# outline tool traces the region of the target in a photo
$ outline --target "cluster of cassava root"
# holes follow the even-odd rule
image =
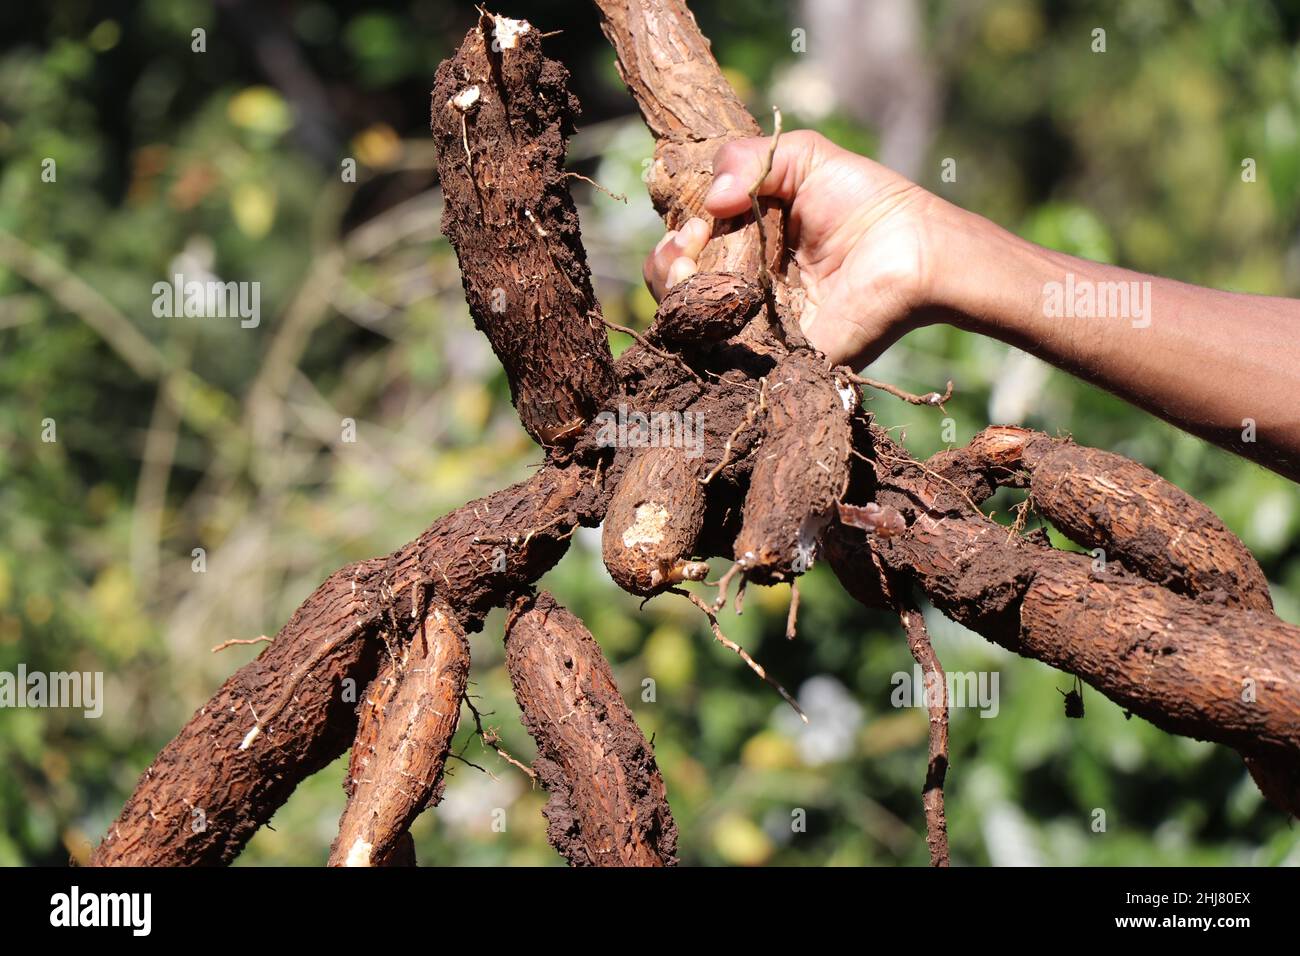
[[[507,669],[538,754],[530,769],[508,758],[548,790],[548,839],[574,865],[672,865],[678,836],[651,748],[635,724],[596,642],[578,619],[532,585],[562,557],[577,526],[602,526],[602,556],[613,580],[633,595],[682,594],[707,614],[715,636],[767,676],[716,624],[729,582],[793,583],[816,560],[825,559],[856,599],[897,612],[912,652],[927,675],[942,676],[913,592],[991,641],[1069,672],[1158,727],[1237,748],[1268,798],[1291,814],[1300,807],[1300,630],[1274,617],[1265,580],[1253,557],[1207,508],[1146,469],[1121,457],[1019,428],[991,427],[966,446],[918,462],[871,420],[857,376],[831,365],[800,336],[797,267],[784,252],[782,210],[755,201],[758,216],[716,222],[697,275],[670,290],[650,328],[615,361],[592,286],[562,159],[577,110],[563,66],[542,55],[542,36],[527,23],[486,14],[436,74],[431,114],[445,204],[443,228],[457,251],[471,313],[505,367],[522,424],[546,451],[534,477],[454,510],[396,553],[344,567],[313,592],[260,656],[234,674],[155,760],[93,856],[94,864],[188,865],[228,863],[301,781],[351,747],[346,804],[331,865],[412,865],[411,821],[441,796],[443,772],[463,704],[470,661],[465,637],[493,607],[507,607]],[[729,89],[682,0],[595,0],[621,72],[657,142],[650,195],[671,228],[700,213],[714,151],[729,138],[758,135],[758,126]],[[620,407],[645,415],[691,412],[704,428],[701,449],[603,440],[596,415]],[[992,522],[979,507],[999,486],[1027,487],[1032,508],[1082,546],[1102,549],[1106,560],[1052,549],[1042,537]],[[924,805],[932,863],[947,863],[942,787],[947,764],[947,701],[933,702]],[[712,603],[687,590],[719,555],[735,561]],[[787,631],[796,630],[797,589]],[[933,406],[947,396],[912,397]]]

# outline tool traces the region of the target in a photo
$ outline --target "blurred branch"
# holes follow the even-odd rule
[[[223,448],[244,442],[231,423],[221,416],[220,408],[227,404],[224,394],[208,385],[188,369],[175,367],[160,350],[144,337],[121,311],[99,292],[61,263],[5,230],[0,229],[0,262],[42,290],[57,304],[78,316],[108,344],[123,362],[142,378],[159,382],[162,392],[177,414],[197,431],[212,438]]]
[[[273,447],[282,434],[287,415],[285,404],[289,388],[313,332],[336,305],[349,262],[373,258],[410,239],[434,232],[441,204],[437,190],[427,190],[394,206],[355,229],[338,243],[327,248],[315,259],[285,312],[248,392],[245,418],[258,448],[267,454],[259,457],[274,461]]]
[[[94,288],[53,258],[6,231],[0,229],[0,262],[43,290],[59,305],[77,315],[109,344],[123,361],[140,377],[152,380],[161,379],[167,367],[163,354],[137,330],[128,318]]]
[[[168,372],[160,382],[142,452],[141,465],[131,517],[130,561],[140,594],[153,593],[157,581],[159,562],[158,553],[167,488],[177,446],[180,418],[172,402],[167,400],[167,393],[176,373]],[[187,336],[184,343],[184,357],[187,365],[193,339]]]

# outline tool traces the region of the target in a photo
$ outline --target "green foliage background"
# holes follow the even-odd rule
[[[0,670],[104,670],[108,703],[99,721],[68,710],[0,710],[0,864],[83,860],[156,752],[255,646],[208,653],[220,641],[274,633],[298,603],[336,566],[401,546],[441,513],[526,475],[540,457],[516,422],[501,371],[466,315],[454,255],[436,230],[440,208],[426,114],[432,71],[472,24],[472,6],[436,0],[213,5],[203,0],[5,4],[0,25]],[[945,97],[941,128],[922,184],[1045,245],[1186,280],[1267,294],[1300,295],[1300,6],[1284,0],[927,1],[923,16]],[[603,645],[641,725],[654,739],[689,864],[922,864],[926,857],[919,794],[925,751],[924,711],[890,707],[891,676],[912,666],[896,622],[859,609],[821,567],[807,577],[799,641],[782,637],[787,589],[751,589],[746,615],[722,624],[806,702],[815,723],[805,732],[737,659],[712,643],[701,615],[679,598],[657,598],[641,614],[600,568],[596,535],[585,532],[544,584],[585,620]],[[1066,721],[1057,691],[1069,678],[1008,654],[934,615],[937,648],[947,669],[999,674],[998,716],[954,710],[948,800],[954,861],[966,864],[1297,864],[1300,836],[1261,800],[1233,752],[1164,734],[1089,692],[1085,721]],[[871,373],[921,391],[953,377],[959,389],[948,410],[964,443],[999,409],[1016,408],[1023,423],[1137,458],[1212,506],[1261,558],[1283,618],[1300,621],[1297,488],[994,343],[937,326],[909,335]],[[651,148],[586,4],[521,0],[500,10],[562,33],[546,42],[570,68],[587,113],[570,164],[630,199],[626,206],[575,183],[599,295],[610,320],[645,325],[654,307],[640,283],[640,259],[661,231],[639,181]],[[557,864],[543,837],[542,794],[462,730],[465,757],[491,774],[454,762],[445,802],[414,829],[425,864]],[[791,63],[797,11],[773,0],[692,4],[722,64],[759,116]],[[239,863],[321,864],[342,808],[343,759],[304,784]],[[261,281],[262,325],[242,330],[234,320],[154,318],[152,283],[205,269],[225,279]],[[473,640],[475,690],[510,752],[530,758],[502,664],[499,614]],[[873,408],[920,455],[942,448],[940,414],[877,397]],[[871,153],[876,133],[832,114],[817,125],[841,144]],[[940,158],[958,158],[959,182],[940,182]],[[1095,26],[1107,28],[1108,52],[1089,51]],[[358,442],[340,442],[341,419],[356,419]],[[1257,160],[1258,182],[1241,181],[1242,157]],[[358,182],[341,182],[343,158],[357,159]],[[193,548],[207,549],[207,573],[191,570]],[[193,29],[206,29],[207,52],[191,52]],[[57,182],[41,181],[43,159],[57,160]],[[57,443],[40,441],[45,418],[57,422]],[[809,123],[787,105],[787,128]]]

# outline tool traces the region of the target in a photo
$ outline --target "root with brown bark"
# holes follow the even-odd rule
[[[594,0],[623,76],[657,142],[648,190],[670,228],[701,215],[713,228],[696,276],[668,293],[650,330],[614,362],[592,286],[562,157],[577,111],[563,66],[543,56],[536,28],[486,14],[437,73],[431,111],[445,203],[443,226],[458,253],[469,310],[503,363],[522,424],[547,453],[533,478],[459,508],[394,553],[341,569],[312,594],[257,659],[234,674],[154,760],[91,860],[100,865],[227,864],[302,780],[353,746],[348,799],[331,862],[413,863],[409,823],[437,797],[469,666],[462,632],[477,630],[491,607],[514,606],[507,630],[507,667],[538,752],[532,770],[550,793],[548,838],[574,865],[672,865],[677,835],[653,753],[618,692],[610,666],[581,622],[531,586],[563,556],[577,527],[603,525],[602,555],[614,581],[644,598],[704,579],[710,557],[734,558],[713,606],[686,592],[725,644],[716,616],[730,584],[792,582],[824,557],[850,593],[866,605],[896,609],[915,659],[931,678],[943,673],[906,586],[918,588],[936,608],[1002,646],[1064,670],[1163,729],[1238,749],[1268,798],[1293,814],[1300,804],[1300,629],[1274,616],[1262,572],[1247,550],[1206,507],[1132,461],[1018,428],[990,428],[966,446],[919,463],[871,420],[857,385],[884,386],[831,367],[798,334],[801,296],[779,206],[756,198],[754,213],[715,222],[701,208],[719,145],[760,131],[723,77],[683,0]],[[990,521],[977,507],[1002,484],[1028,488],[1037,511],[1101,558],[1061,552]],[[947,862],[942,788],[947,767],[945,707],[933,708],[923,803],[932,863]],[[650,427],[662,413],[701,424],[698,446]],[[940,408],[951,392],[914,395],[886,387],[903,399]],[[637,428],[610,431],[609,415],[639,416]]]

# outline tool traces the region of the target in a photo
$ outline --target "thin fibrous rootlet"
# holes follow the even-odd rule
[[[1162,729],[1235,747],[1270,800],[1292,814],[1300,808],[1300,629],[1276,618],[1255,559],[1204,505],[1127,459],[1020,429],[991,427],[967,445],[919,462],[875,424],[862,406],[861,381],[830,366],[797,334],[800,303],[796,268],[782,252],[782,211],[763,205],[765,243],[750,217],[714,224],[698,277],[666,297],[653,327],[612,361],[561,160],[578,111],[562,66],[544,57],[542,33],[528,24],[486,14],[437,73],[431,111],[445,201],[444,227],[457,249],[472,315],[503,363],[522,424],[544,450],[545,461],[529,480],[464,505],[394,553],[342,568],[310,596],[258,658],[238,671],[159,754],[91,859],[95,864],[227,864],[303,778],[354,746],[335,863],[412,864],[409,820],[437,798],[467,664],[460,632],[478,630],[491,607],[513,608],[506,640],[508,670],[538,753],[532,772],[548,790],[548,838],[572,864],[669,866],[677,857],[677,832],[651,746],[630,716],[596,641],[577,618],[531,587],[563,555],[577,526],[606,525],[602,554],[614,580],[633,594],[677,601],[710,557],[732,558],[755,583],[796,579],[813,560],[826,559],[856,599],[897,611],[912,652],[928,673],[941,673],[912,592],[995,643],[1064,670]],[[683,0],[594,0],[622,74],[657,142],[649,192],[670,227],[698,214],[718,145],[759,130],[723,77]],[[703,417],[702,453],[602,441],[596,417],[621,408],[639,413],[692,411]],[[1000,484],[1028,488],[1032,506],[1076,540],[1111,556],[1100,574],[1090,556],[1062,552],[988,519],[979,507]],[[932,863],[948,862],[941,787],[947,768],[945,707],[933,708],[922,800]],[[392,783],[394,773],[411,773],[420,785],[404,792]],[[416,765],[403,756],[411,746],[425,747]],[[434,708],[403,713],[395,702]]]

